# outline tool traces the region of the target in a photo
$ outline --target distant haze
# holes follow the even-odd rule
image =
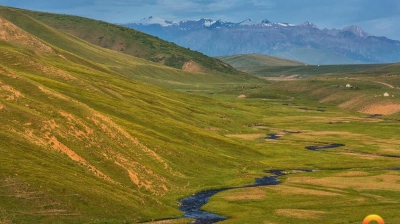
[[[202,0],[79,0],[59,1],[37,0],[0,0],[0,5],[43,11],[77,15],[115,23],[127,23],[140,20],[145,17],[154,16],[173,21],[189,20],[203,17],[235,22],[239,22],[247,18],[258,20],[268,19],[272,21],[300,24],[306,21],[312,22],[320,28],[336,28],[340,29],[352,25],[356,25],[362,28],[368,33],[375,36],[385,36],[391,39],[400,40],[400,27],[398,23],[400,19],[400,1],[396,0],[317,0]]]
[[[315,24],[308,22],[298,25],[288,23],[274,22],[267,20],[257,21],[248,19],[238,23],[226,21],[208,19],[190,20],[174,22],[155,17],[148,17],[137,22],[124,25],[175,43],[203,53],[210,56],[218,56],[255,53],[268,55],[300,61],[311,64],[348,64],[371,63],[391,63],[400,61],[400,41],[391,40],[384,37],[378,37],[368,34],[361,28],[354,25],[340,29],[319,29]]]

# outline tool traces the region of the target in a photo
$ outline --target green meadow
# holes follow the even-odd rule
[[[280,185],[227,190],[216,194],[203,209],[227,217],[223,223],[361,223],[365,216],[375,213],[381,215],[387,223],[398,223],[400,219],[400,170],[400,141],[398,134],[400,115],[398,64],[360,67],[348,73],[321,75],[312,74],[305,80],[267,80],[228,68],[220,70],[216,69],[218,62],[204,56],[198,63],[211,60],[212,64],[200,72],[183,71],[179,66],[169,66],[98,46],[47,25],[46,21],[57,16],[47,14],[39,21],[41,14],[0,7],[0,125],[0,223],[191,223],[191,219],[181,219],[183,213],[178,210],[178,200],[203,190],[249,185],[257,178],[270,175],[266,170],[283,169],[286,175],[278,177]],[[307,146],[331,144],[344,144],[344,146],[318,151],[306,150]],[[274,140],[264,139],[269,134],[277,134],[281,138]],[[384,97],[383,92],[388,92],[396,96]],[[345,88],[348,83],[358,88]],[[314,172],[301,172],[305,168]]]

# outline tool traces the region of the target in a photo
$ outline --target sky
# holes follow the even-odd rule
[[[114,23],[127,23],[136,21],[149,16],[159,17],[168,20],[176,21],[206,18],[234,22],[239,22],[249,18],[255,20],[267,19],[272,22],[285,22],[295,24],[300,24],[306,21],[316,24],[320,29],[327,28],[335,28],[340,29],[352,25],[356,25],[364,29],[367,33],[377,36],[385,36],[391,39],[400,40],[400,0],[0,0],[0,5],[42,11],[76,15]]]

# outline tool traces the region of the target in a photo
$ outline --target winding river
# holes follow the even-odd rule
[[[284,175],[281,170],[271,170],[266,172],[273,174],[272,176],[266,176],[262,178],[256,178],[255,183],[250,185],[247,185],[239,187],[223,188],[219,189],[202,191],[180,200],[180,204],[179,208],[184,214],[183,218],[190,218],[195,219],[195,224],[209,224],[214,223],[225,220],[228,218],[215,214],[211,213],[201,210],[201,207],[207,203],[212,196],[222,191],[232,189],[247,188],[259,186],[276,185],[280,183],[276,178],[279,176]]]

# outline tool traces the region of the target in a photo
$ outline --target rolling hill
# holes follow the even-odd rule
[[[173,43],[165,41],[153,36],[122,26],[76,16],[64,15],[40,12],[12,8],[0,7],[0,10],[4,16],[11,20],[10,16],[18,17],[21,16],[29,16],[49,26],[77,37],[96,45],[116,51],[156,62],[172,67],[197,72],[214,73],[216,72],[230,74],[236,74],[239,72],[228,65],[216,59],[208,57],[204,54],[181,47]]]
[[[231,66],[240,70],[239,68],[242,68],[242,71],[248,68],[266,66],[299,66],[306,65],[306,63],[291,60],[287,59],[270,56],[266,55],[256,54],[240,54],[238,55],[231,55],[227,56],[215,57],[217,58],[231,65]]]
[[[177,209],[178,199],[202,187],[223,185],[233,181],[228,176],[235,176],[233,168],[258,152],[244,151],[245,146],[208,130],[209,125],[216,129],[227,130],[242,126],[247,120],[227,122],[222,116],[243,116],[225,110],[231,107],[206,97],[188,95],[140,81],[179,82],[183,85],[190,83],[195,87],[198,83],[243,82],[248,76],[223,75],[186,72],[93,45],[70,35],[65,34],[14,10],[0,8],[0,122],[2,127],[0,131],[1,170],[0,175],[0,222],[34,223],[119,222],[136,222],[168,217],[178,217],[182,214]],[[202,164],[216,164],[207,168]],[[240,157],[226,156],[232,153]],[[220,174],[229,174],[221,178]],[[245,179],[234,180],[239,182]]]
[[[382,73],[388,73],[391,68],[395,70],[396,66],[388,64],[367,64],[335,65],[310,65],[300,62],[266,55],[252,54],[240,54],[242,55],[237,55],[218,57],[217,58],[229,64],[233,67],[241,71],[261,77],[268,77],[291,76],[296,75],[296,77],[308,77],[317,75],[338,74],[374,71]]]

